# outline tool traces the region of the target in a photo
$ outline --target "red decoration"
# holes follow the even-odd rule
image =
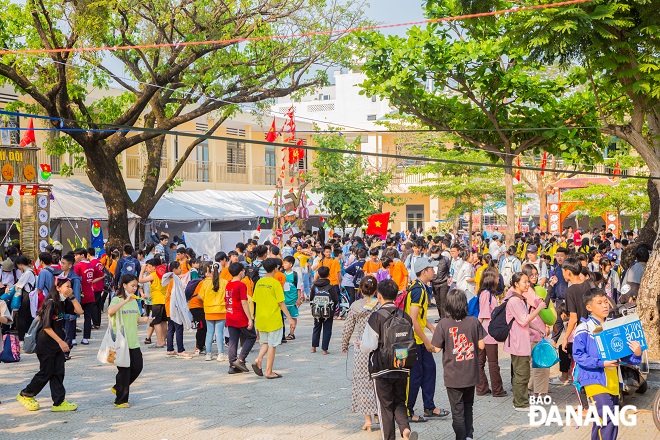
[[[261,228],[259,224],[256,230],[258,231],[256,232],[261,232]]]
[[[267,142],[273,142],[277,139],[277,134],[275,124],[275,118],[274,116],[272,124],[265,138]]]
[[[21,185],[19,191],[19,195],[23,196],[24,195],[26,190],[26,186],[25,185]]]
[[[285,143],[295,140],[295,134],[296,130],[294,114],[294,108],[295,107],[291,106],[285,115],[285,119],[284,124],[281,131],[284,133],[288,133],[291,135],[283,139]]]
[[[38,189],[38,185],[35,185],[32,187],[31,194],[33,196],[37,195]]]
[[[542,176],[546,175],[545,174],[545,171],[542,171],[546,168],[547,162],[547,152],[544,152],[541,164],[541,170],[542,168],[541,175]]]
[[[613,173],[615,175],[620,175],[621,173],[620,164],[621,163],[617,162],[615,168],[615,169]]]
[[[521,173],[520,168],[519,168],[521,164],[520,160],[520,156],[518,156],[517,159],[517,165],[518,169],[516,171],[516,175],[515,173],[514,178],[518,180],[520,183],[521,177]]]
[[[33,119],[31,118],[30,118],[27,129],[23,137],[20,142],[20,147],[24,147],[34,143],[36,143],[36,141],[34,131]]]
[[[368,217],[367,220],[368,224],[366,232],[367,235],[376,235],[381,236],[387,234],[388,225],[390,216],[389,212],[384,213],[375,214]]]
[[[14,186],[13,184],[9,184],[7,190],[7,196],[11,196],[13,191]]]

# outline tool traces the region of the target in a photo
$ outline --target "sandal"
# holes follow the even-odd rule
[[[38,402],[32,397],[22,396],[19,391],[16,397],[17,401],[21,403],[24,407],[30,411],[36,411],[40,409],[40,406]]]
[[[252,366],[252,368],[256,375],[260,376],[264,376],[262,368],[260,367],[255,363],[253,363]]]
[[[437,408],[439,409],[439,413],[434,413],[434,410],[424,410],[424,416],[427,418],[442,418],[447,416],[450,414],[448,410]]]
[[[148,345],[152,344],[152,340],[149,338],[145,338],[143,342],[144,342],[144,344]]]
[[[424,423],[428,421],[424,416],[418,415],[408,416],[408,421],[411,423]],[[417,416],[417,417],[416,421],[413,417],[414,417]]]
[[[275,379],[282,378],[282,375],[278,374],[279,373],[274,373],[274,376],[266,376],[267,379]]]
[[[290,334],[284,339],[289,340],[294,340],[296,339],[294,334]]]

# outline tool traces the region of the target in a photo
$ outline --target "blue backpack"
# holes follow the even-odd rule
[[[139,261],[135,258],[129,257],[124,262],[121,269],[120,276],[126,275],[127,274],[132,275],[137,277],[139,273],[139,269],[140,265]]]
[[[475,295],[468,303],[468,316],[472,316],[478,319],[480,311],[479,298],[480,295]],[[489,305],[492,301],[492,299],[493,295],[489,293]]]

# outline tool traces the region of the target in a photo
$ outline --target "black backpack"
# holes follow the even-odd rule
[[[494,338],[497,342],[505,342],[509,336],[512,325],[515,318],[511,319],[511,321],[507,323],[506,318],[506,306],[510,298],[507,298],[493,310],[488,328],[488,334]]]
[[[246,277],[250,279],[254,284],[256,287],[256,283],[259,281],[260,277],[259,271],[262,266],[263,262],[261,262],[257,264],[253,264],[246,266],[245,271],[245,273]]]
[[[193,296],[196,289],[198,285],[204,278],[196,278],[198,279],[191,280],[186,286],[185,291],[186,301],[190,301]]]
[[[354,285],[355,288],[359,288],[363,278],[364,278],[365,274],[363,270],[363,267],[365,263],[365,261],[361,261],[362,265],[358,265],[356,269],[353,281]]]
[[[328,318],[334,314],[334,304],[329,293],[333,285],[328,285],[321,288],[314,286],[315,292],[314,299],[310,303],[310,307],[312,315],[315,319]]]
[[[381,308],[376,312],[387,318],[383,324],[381,337],[382,345],[379,345],[378,353],[380,358],[380,364],[381,368],[389,370],[396,369],[409,369],[413,367],[417,360],[417,345],[412,324],[405,317],[405,312],[399,309],[394,309],[390,312]]]

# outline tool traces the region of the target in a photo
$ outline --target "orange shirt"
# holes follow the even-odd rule
[[[324,258],[319,262],[319,267],[322,266],[328,267],[330,272],[328,279],[329,279],[331,285],[339,285],[338,273],[340,272],[341,268],[339,262],[335,259],[330,259]]]
[[[227,266],[223,268],[220,274],[220,278],[223,279],[227,280],[228,282],[232,281],[233,278],[231,274],[229,273],[228,266]]]
[[[403,262],[399,261],[394,261],[388,268],[393,281],[395,281],[400,291],[407,289],[408,277],[408,272]]]
[[[165,305],[166,314],[169,318],[170,314],[170,305],[171,293],[173,285],[173,281],[172,279],[167,286],[166,290]]]
[[[276,274],[275,272],[274,278],[281,283],[281,284],[283,288],[286,282],[286,278],[285,274],[281,272],[277,272]]]
[[[376,262],[375,264],[372,260],[367,260],[363,268],[363,272],[366,274],[372,274],[376,273],[379,269],[382,269],[382,263],[378,260],[377,264]]]
[[[199,297],[198,295],[202,284],[201,280],[197,285],[193,294],[188,304],[189,309],[202,308],[203,310],[203,302]]]

